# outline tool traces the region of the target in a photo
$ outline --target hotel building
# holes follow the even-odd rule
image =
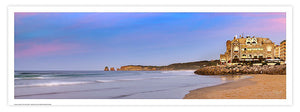
[[[281,59],[285,61],[286,59],[286,40],[283,40],[280,44],[280,59]]]
[[[274,45],[275,51],[274,53],[275,59],[280,59],[280,45]]]
[[[245,37],[241,36],[238,39],[236,35],[233,40],[227,40],[226,45],[226,51],[225,53],[220,55],[220,64],[237,63],[255,62],[259,63],[266,60],[267,59],[278,59],[278,57],[282,58],[285,57],[285,53],[281,50],[285,44],[282,43],[282,45],[278,46],[273,43],[269,38],[254,37],[247,36]]]

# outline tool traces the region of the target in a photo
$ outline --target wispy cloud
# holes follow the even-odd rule
[[[78,44],[72,43],[64,43],[57,41],[55,41],[43,43],[35,41],[36,42],[15,43],[15,56],[16,58],[29,57],[49,56],[60,55],[65,55],[75,53],[81,50],[78,50],[79,46],[80,47]]]
[[[68,29],[73,29],[85,27],[88,28],[110,28],[119,26],[130,25],[130,23],[132,23],[137,24],[135,23],[139,20],[152,17],[156,17],[163,14],[157,13],[91,13],[85,14],[79,13],[76,15],[84,15],[77,18],[74,22],[76,22],[72,25],[65,28]]]
[[[49,61],[43,68],[52,67],[62,67],[75,65],[85,68],[87,65],[97,67],[87,69],[98,69],[99,66],[106,66],[106,64],[118,65],[121,63],[125,64],[132,63],[142,64],[143,63],[155,65],[159,63],[164,64],[168,64],[174,60],[182,58],[181,62],[205,59],[217,59],[220,53],[224,52],[224,45],[226,41],[232,39],[235,34],[253,35],[268,38],[277,43],[285,39],[285,30],[286,24],[285,13],[270,13],[266,12],[260,13],[233,13],[183,13],[174,13],[15,13],[15,46],[16,68],[26,67],[35,69],[41,67],[32,65],[34,60],[37,66],[46,61]],[[52,66],[48,63],[56,62]],[[81,63],[76,65],[72,62]]]

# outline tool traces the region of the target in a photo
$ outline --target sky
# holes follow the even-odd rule
[[[276,45],[286,38],[286,14],[273,12],[257,13],[174,13],[144,13],[70,13],[52,12],[42,13],[28,13],[17,12],[14,19],[15,25],[15,70],[103,70],[105,66],[112,67],[119,67],[125,65],[166,65],[174,63],[179,63],[206,60],[212,60],[219,59],[219,56],[225,52],[227,40],[232,40],[235,35],[247,35],[266,38],[270,38]]]

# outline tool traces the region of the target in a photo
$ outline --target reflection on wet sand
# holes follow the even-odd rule
[[[225,76],[220,76],[222,81],[234,81],[247,78],[250,78],[251,76],[237,75],[223,75]]]

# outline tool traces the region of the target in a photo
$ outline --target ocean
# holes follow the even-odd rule
[[[15,86],[15,99],[182,99],[190,90],[217,85],[244,78],[246,78],[241,76],[219,76],[197,75],[193,73],[195,71],[15,71],[15,78],[14,82]]]

